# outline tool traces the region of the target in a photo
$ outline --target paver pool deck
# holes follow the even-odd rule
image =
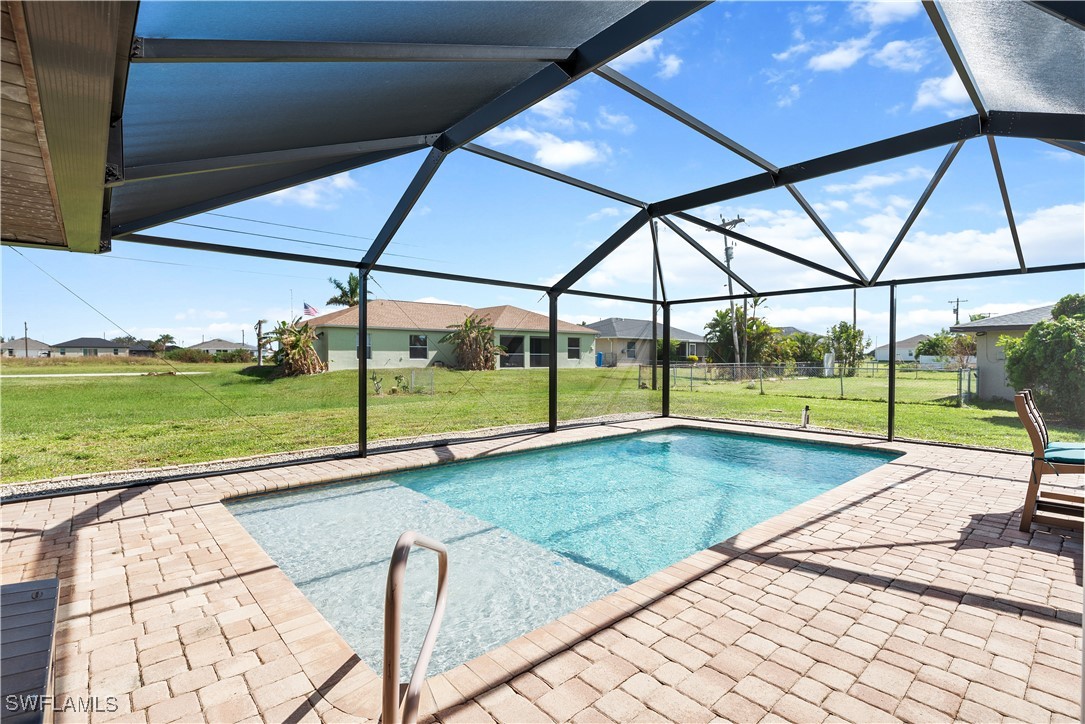
[[[61,579],[53,691],[58,700],[116,697],[116,711],[56,711],[56,721],[354,721],[377,718],[380,708],[380,681],[220,503],[226,498],[486,455],[676,425],[844,443],[905,452],[902,457],[451,671],[429,678],[422,696],[422,715],[444,722],[769,721],[1079,721],[1082,684],[1082,534],[1040,526],[1028,534],[1017,531],[1030,458],[1020,455],[683,421],[656,419],[243,473],[8,504],[1,507],[3,584],[53,577]]]

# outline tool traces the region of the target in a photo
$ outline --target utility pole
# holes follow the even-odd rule
[[[959,311],[960,303],[969,301],[967,300],[961,300],[958,298],[954,300],[949,300],[947,303],[955,305],[953,308],[955,316],[955,325],[959,325]]]
[[[263,341],[262,328],[265,320],[261,319],[256,323],[255,327],[257,335],[257,366],[262,366],[263,356]]]
[[[24,357],[29,359],[28,342],[28,325],[24,320]]]
[[[734,351],[736,370],[740,359],[736,313],[734,299],[729,299],[730,305]],[[725,265],[730,272],[734,251],[734,242],[730,237],[725,235]],[[725,229],[730,229],[746,221],[741,217],[728,221],[721,216],[721,226]],[[730,275],[728,275],[728,295],[733,297],[733,281]]]

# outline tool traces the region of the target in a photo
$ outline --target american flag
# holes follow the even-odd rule
[[[305,316],[315,316],[319,315],[318,309],[307,303],[303,303],[303,312]]]

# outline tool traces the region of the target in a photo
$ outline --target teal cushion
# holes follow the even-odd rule
[[[1057,449],[1050,446],[1045,449],[1044,459],[1049,462],[1070,464],[1085,465],[1085,447],[1076,449]]]
[[[1052,442],[1047,446],[1046,450],[1076,450],[1085,449],[1085,442]]]

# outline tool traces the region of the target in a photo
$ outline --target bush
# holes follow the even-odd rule
[[[172,361],[190,363],[207,363],[212,362],[214,358],[210,354],[205,351],[197,349],[180,348],[163,353],[163,357],[168,360]]]
[[[687,361],[691,363],[695,363],[699,362],[699,357],[696,355],[690,355],[687,357]]]
[[[227,350],[216,352],[213,358],[214,362],[229,363],[250,363],[254,361],[255,357],[251,351],[244,349],[236,349],[234,350]]]
[[[1031,388],[1041,409],[1071,423],[1085,424],[1085,315],[1073,316],[1062,316],[1055,320],[1039,322],[1031,327],[1021,339],[1002,337],[999,344],[1005,348],[1007,378],[1015,390]]]

